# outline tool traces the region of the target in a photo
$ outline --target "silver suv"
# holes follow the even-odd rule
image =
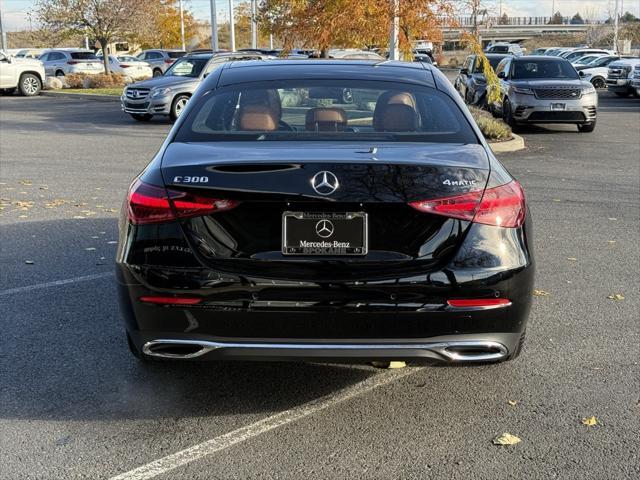
[[[163,75],[170,66],[178,59],[186,55],[186,51],[178,50],[155,49],[153,50],[145,50],[136,56],[138,59],[147,63],[151,66],[153,73],[153,77],[157,77]]]
[[[138,121],[149,121],[153,115],[168,115],[173,121],[179,117],[192,94],[204,78],[221,63],[239,60],[257,60],[271,58],[276,58],[260,54],[236,52],[235,53],[211,54],[191,54],[178,59],[162,76],[128,85],[124,90],[121,98],[122,110]]]
[[[595,89],[591,83],[582,79],[571,63],[562,58],[542,56],[525,56],[521,57],[507,57],[498,64],[495,72],[500,80],[500,100],[491,104],[490,109],[495,116],[501,116],[515,132],[525,123],[555,123],[576,124],[580,132],[591,132],[595,129],[598,103],[598,97]]]
[[[104,67],[101,59],[96,56],[93,51],[81,49],[56,49],[54,50],[48,50],[41,55],[39,59],[43,64],[47,76],[64,76],[70,74],[95,74],[104,73]]]

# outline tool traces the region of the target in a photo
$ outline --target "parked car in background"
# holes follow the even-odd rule
[[[610,50],[598,49],[576,49],[576,50],[565,52],[559,55],[562,58],[564,58],[570,62],[573,62],[586,55],[595,54],[610,55],[616,53]]]
[[[4,53],[0,51],[0,91],[4,94],[12,94],[17,90],[22,96],[34,96],[39,94],[41,90],[45,76],[45,72],[41,62],[33,59],[22,59],[10,57]]]
[[[559,47],[547,50],[544,54],[544,56],[559,56],[564,53],[573,51],[576,48]]]
[[[590,81],[596,89],[603,89],[607,87],[606,80],[608,72],[608,65],[621,57],[616,56],[602,56],[585,65],[575,66],[576,69],[583,78],[584,79]]]
[[[180,50],[155,49],[153,50],[145,50],[137,55],[137,59],[148,63],[152,69],[152,76],[157,77],[163,75],[172,64],[178,59],[186,55],[186,51]]]
[[[635,66],[640,65],[640,58],[624,58],[611,63],[608,66],[607,77],[606,82],[608,90],[623,98],[631,94],[636,94],[635,88],[631,87],[631,80]]]
[[[516,43],[511,43],[502,42],[496,43],[489,44],[485,50],[485,53],[502,54],[511,54],[516,56],[520,56],[524,54],[524,49],[520,45]]]
[[[110,69],[113,73],[117,73],[128,76],[134,80],[151,78],[153,75],[152,69],[149,64],[140,60],[133,56],[127,55],[109,55],[109,65]]]
[[[20,49],[13,55],[17,58],[38,59],[42,54],[46,50],[39,48],[28,48],[24,49]]]
[[[486,80],[478,55],[469,55],[465,60],[459,73],[454,82],[454,86],[463,98],[467,104],[483,107],[486,106]],[[503,59],[510,56],[510,54],[485,54],[494,70]]]
[[[93,51],[81,49],[52,49],[44,52],[38,59],[43,63],[45,70],[47,76],[64,76],[70,74],[95,74],[104,73],[104,67],[101,60],[95,55]]]
[[[545,53],[550,48],[537,48],[530,53],[533,55],[541,55]]]
[[[183,56],[170,66],[163,76],[153,78],[149,80],[133,83],[125,87],[121,98],[122,110],[138,121],[148,121],[155,115],[168,115],[172,120],[176,120],[182,112],[191,96],[203,79],[212,71],[223,63],[231,61],[268,59],[272,57],[254,53],[231,52],[220,54],[197,54]]]
[[[496,70],[497,75],[500,80],[500,99],[490,105],[492,113],[499,115],[516,131],[525,123],[559,123],[576,124],[580,132],[590,132],[595,129],[597,112],[598,98],[595,88],[590,82],[583,80],[575,69],[566,59],[542,56],[507,57],[501,61]]]
[[[610,55],[604,54],[587,54],[587,55],[580,57],[577,59],[571,62],[574,67],[578,67],[581,66],[586,65],[599,58],[608,56]]]
[[[640,98],[640,64],[634,67],[633,76],[632,74],[631,81],[631,86],[634,90],[636,96]]]

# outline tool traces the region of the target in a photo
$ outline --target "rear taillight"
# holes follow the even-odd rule
[[[158,305],[195,305],[202,302],[202,298],[198,297],[192,297],[160,296],[143,296],[139,298],[139,300],[146,303],[150,303]]]
[[[509,183],[482,191],[481,190],[444,198],[410,202],[410,206],[420,211],[489,225],[507,227],[517,227],[523,224],[525,213],[525,202],[524,193],[519,183],[515,180]]]
[[[120,64],[120,67],[124,68],[128,68],[132,65],[124,64]]]
[[[164,63],[169,64],[171,64],[176,60],[172,59],[166,59],[165,58]]]
[[[447,304],[451,307],[458,308],[482,308],[499,307],[512,305],[510,299],[500,298],[487,298],[485,299],[455,299],[447,300]]]
[[[71,60],[72,61],[67,61],[67,64],[72,65],[78,64],[80,63],[79,61]]]
[[[128,216],[131,224],[144,224],[165,222],[177,219],[210,214],[231,209],[238,205],[237,201],[226,199],[216,199],[193,194],[189,192],[182,192],[152,185],[136,180],[130,189],[128,196]]]

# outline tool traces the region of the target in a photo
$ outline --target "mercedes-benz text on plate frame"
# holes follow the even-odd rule
[[[437,359],[446,362],[480,362],[509,360],[519,355],[524,341],[534,277],[531,224],[523,189],[494,156],[455,90],[439,71],[424,63],[349,61],[337,62],[272,60],[259,62],[229,62],[211,71],[189,101],[161,150],[130,185],[120,217],[117,282],[129,349],[143,362],[154,357],[182,361],[233,359],[244,360],[349,361]]]
[[[346,212],[342,213],[330,212],[294,212],[284,211],[283,216],[283,240],[282,253],[286,255],[367,255],[367,214],[363,212]]]

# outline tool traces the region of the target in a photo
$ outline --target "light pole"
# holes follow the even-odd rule
[[[618,46],[619,24],[619,9],[618,11],[619,5],[618,0],[615,0],[614,23],[614,42],[613,46],[615,53],[619,54],[618,50]]]
[[[234,17],[233,0],[229,0],[229,6],[230,28],[230,48],[231,52],[236,50],[235,45],[235,24]]]
[[[5,50],[7,46],[6,43],[6,38],[3,26],[3,16],[2,12],[3,8],[2,5],[2,1],[0,0],[0,48],[1,50]]]
[[[391,0],[392,4],[392,9],[393,16],[391,24],[390,38],[389,43],[389,60],[399,60],[398,38],[399,26],[399,0]]]
[[[257,0],[251,0],[251,48],[256,49],[258,44],[257,25]]]
[[[180,20],[181,42],[183,51],[186,50],[185,38],[184,23],[184,17],[182,0],[179,0]]]
[[[216,4],[215,0],[210,0],[211,24],[211,47],[214,52],[218,51],[218,40],[217,21],[217,17]]]

